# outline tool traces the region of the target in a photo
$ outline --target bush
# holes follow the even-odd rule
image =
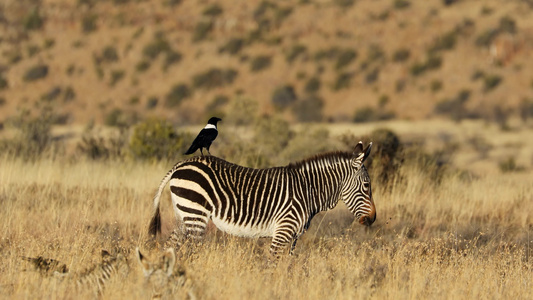
[[[251,66],[250,68],[252,72],[257,72],[263,70],[271,66],[272,56],[261,55],[253,58],[251,62]]]
[[[151,64],[149,60],[143,59],[137,63],[135,67],[138,72],[143,72],[150,68]]]
[[[434,42],[432,47],[429,50],[429,52],[436,52],[448,50],[452,50],[455,46],[457,38],[457,34],[456,31],[452,31],[447,33],[442,36],[436,38]]]
[[[460,120],[464,118],[470,116],[465,107],[465,104],[468,100],[470,96],[471,92],[468,90],[461,90],[456,97],[450,99],[446,99],[436,104],[434,111],[438,114],[442,114],[449,115],[452,119],[456,120]]]
[[[183,100],[191,96],[192,94],[191,90],[189,89],[188,85],[187,85],[183,83],[178,83],[180,84],[175,84],[167,95],[165,99],[165,106],[170,108],[178,106]]]
[[[110,86],[116,86],[114,85],[123,79],[125,75],[125,71],[123,70],[112,70],[111,73]]]
[[[164,72],[165,71],[172,65],[178,63],[182,60],[182,54],[176,51],[170,50],[166,52],[166,55],[163,67]]]
[[[233,124],[239,126],[245,125],[249,125],[253,123],[257,116],[258,104],[255,100],[249,98],[237,97],[231,102],[228,110],[227,117],[224,119],[228,120],[228,123]]]
[[[354,50],[350,49],[346,49],[346,50],[341,51],[338,56],[335,66],[335,69],[338,70],[344,68],[354,61],[357,57],[357,52]]]
[[[293,87],[289,85],[285,85],[277,88],[274,91],[271,98],[271,101],[276,108],[282,110],[283,110],[292,104],[297,100],[297,96],[295,92]]]
[[[119,60],[118,52],[114,46],[106,46],[102,52],[101,60],[104,62],[115,62]]]
[[[133,128],[133,132],[129,144],[129,151],[136,159],[151,160],[159,160],[164,159],[175,160],[176,156],[180,156],[185,152],[184,138],[189,139],[189,137],[182,134],[178,134],[174,129],[170,123],[165,120],[153,118],[151,118],[138,124]]]
[[[501,172],[504,173],[522,171],[526,169],[522,166],[517,165],[517,164],[514,157],[508,157],[508,158],[502,161],[500,161],[498,165]]]
[[[193,88],[200,88],[211,89],[231,84],[235,79],[238,73],[235,69],[224,69],[213,68],[205,72],[193,76]]]
[[[304,89],[306,93],[312,94],[317,92],[320,90],[321,84],[320,78],[316,76],[312,77],[306,82]]]
[[[333,86],[333,90],[337,91],[341,89],[348,88],[350,86],[353,75],[353,73],[343,72],[345,73],[338,74],[334,84]]]
[[[410,50],[405,48],[401,48],[401,49],[396,50],[393,55],[393,61],[396,62],[403,62],[409,59],[410,55]]]
[[[146,109],[150,109],[149,110],[153,109],[157,106],[158,102],[159,101],[157,97],[153,96],[149,97],[146,103]]]
[[[145,46],[142,51],[143,55],[148,58],[153,60],[154,59],[158,57],[161,53],[171,50],[169,43],[162,37],[156,37],[156,38]]]
[[[304,99],[296,102],[293,108],[293,112],[300,123],[301,122],[318,122],[322,121],[323,117],[323,111],[324,103],[323,99],[317,96],[311,95]]]
[[[223,12],[223,8],[219,5],[215,3],[216,4],[213,4],[204,9],[203,13],[201,13],[205,16],[214,17],[221,15]]]
[[[533,117],[533,101],[532,99],[524,98],[519,105],[519,109],[520,117],[524,123],[528,121],[529,118]]]
[[[219,48],[219,53],[223,53],[226,52],[230,54],[231,55],[235,55],[239,53],[245,45],[245,41],[241,38],[233,38],[229,40],[228,40],[225,45]]]
[[[307,52],[307,47],[303,45],[299,44],[297,44],[292,46],[286,55],[286,61],[289,63],[291,63],[299,57],[303,55]]]
[[[85,33],[90,33],[98,29],[96,24],[97,18],[98,18],[96,14],[87,14],[82,17],[82,32]]]
[[[7,79],[4,78],[2,74],[0,74],[0,90],[3,90],[7,88],[8,87],[8,83]]]
[[[93,123],[90,123],[84,131],[80,142],[76,146],[76,151],[78,154],[90,159],[95,160],[118,159],[124,157],[124,149],[126,145],[126,130],[123,128],[119,129],[118,133],[109,135],[109,133],[106,138],[95,132]]]
[[[498,75],[486,75],[484,78],[484,89],[483,87],[484,92],[489,92],[496,88],[501,82],[502,81],[502,77]]]
[[[394,8],[399,10],[408,8],[411,5],[410,1],[404,0],[394,0],[393,6]]]
[[[424,62],[418,62],[416,63],[412,66],[410,71],[413,76],[417,76],[421,75],[427,71],[434,70],[440,68],[442,64],[442,60],[440,56],[434,55],[429,55]]]
[[[430,82],[430,88],[431,92],[435,93],[436,92],[440,91],[442,89],[443,85],[442,81],[440,80],[435,79]]]
[[[374,68],[366,74],[365,79],[366,83],[369,84],[370,84],[378,80],[379,76],[379,69],[380,68],[376,67]]]
[[[213,22],[211,21],[200,21],[196,26],[193,33],[193,39],[192,37],[193,42],[198,42],[206,39],[210,32],[212,31],[213,27]]]
[[[222,108],[229,103],[229,97],[225,95],[218,95],[206,106],[205,110],[207,115],[212,115],[223,116]]]
[[[25,81],[33,81],[44,78],[48,75],[48,66],[43,64],[38,64],[28,69],[25,73],[23,77],[24,82]]]
[[[37,7],[33,9],[24,17],[23,23],[26,30],[37,30],[42,28],[44,21],[42,17],[41,17],[38,9]]]

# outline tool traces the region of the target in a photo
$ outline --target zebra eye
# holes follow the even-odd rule
[[[370,187],[370,183],[366,182],[364,182],[363,185],[364,189],[369,189]]]

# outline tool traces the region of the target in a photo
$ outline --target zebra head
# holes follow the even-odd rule
[[[367,170],[363,164],[365,160],[369,157],[371,151],[372,143],[363,149],[363,145],[360,141],[356,146],[352,156],[348,178],[345,180],[342,192],[342,198],[348,208],[355,216],[362,225],[370,226],[376,220],[376,211],[372,196],[370,177],[369,176]]]

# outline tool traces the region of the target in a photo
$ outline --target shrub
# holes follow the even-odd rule
[[[67,86],[63,95],[63,102],[67,103],[75,99],[76,98],[76,94],[74,90],[71,86]]]
[[[500,19],[499,24],[498,30],[501,32],[513,34],[517,32],[515,20],[511,17],[507,16],[505,16]]]
[[[192,94],[191,90],[189,89],[188,85],[187,85],[183,83],[178,83],[180,84],[175,84],[170,91],[166,96],[165,101],[165,106],[170,108],[178,106],[183,100],[191,96]]]
[[[52,88],[46,93],[41,96],[41,100],[50,102],[58,98],[62,91],[61,87],[57,86],[56,86]]]
[[[296,45],[292,45],[292,46],[286,55],[286,60],[288,63],[292,63],[295,60],[300,56],[304,55],[307,51],[307,47],[303,45],[299,44],[294,44]]]
[[[198,42],[206,39],[210,32],[212,31],[213,27],[213,22],[211,21],[202,21],[198,22],[194,30],[192,38],[193,42]]]
[[[177,133],[169,122],[165,120],[153,118],[151,118],[138,124],[133,128],[133,132],[128,147],[131,154],[137,159],[150,160],[170,159],[174,160],[176,156],[181,156],[184,151],[184,139],[189,137],[185,135]]]
[[[409,59],[410,55],[410,50],[405,48],[401,48],[396,50],[393,55],[393,61],[396,62],[403,62]]]
[[[343,72],[345,73],[338,74],[334,84],[333,86],[333,90],[337,91],[341,89],[347,88],[350,86],[353,75],[353,73]]]
[[[514,157],[511,156],[504,160],[500,161],[498,165],[501,172],[504,173],[520,171],[523,171],[525,168],[522,166],[517,165],[517,164]]]
[[[143,72],[150,68],[151,64],[149,60],[145,59],[143,59],[137,63],[135,67],[138,72]]]
[[[85,33],[90,33],[98,29],[96,24],[97,18],[98,18],[96,14],[87,14],[82,17],[82,32]]]
[[[170,50],[166,52],[166,55],[163,67],[164,72],[165,71],[172,65],[178,63],[182,60],[182,54],[176,51]]]
[[[7,78],[6,80],[0,72],[0,90],[3,90],[7,88],[8,87],[8,83]]]
[[[435,113],[449,115],[452,119],[456,120],[460,120],[468,116],[468,113],[465,107],[465,104],[468,100],[470,96],[471,92],[468,90],[461,90],[456,97],[450,99],[446,99],[441,101],[436,105],[434,109]]]
[[[350,49],[346,49],[346,50],[341,51],[338,56],[335,66],[335,70],[339,70],[347,66],[354,61],[357,57],[357,52],[354,50]]]
[[[153,96],[149,97],[146,103],[146,109],[150,109],[149,110],[153,109],[157,106],[158,102],[159,101],[157,97]]]
[[[231,38],[223,46],[219,48],[219,53],[223,53],[226,52],[230,54],[231,55],[235,55],[239,53],[242,49],[244,47],[245,43],[244,39],[240,38]]]
[[[143,55],[148,58],[153,60],[154,59],[158,57],[161,53],[168,51],[171,49],[169,43],[162,37],[156,37],[156,38],[145,46],[142,51]]]
[[[393,6],[394,8],[399,10],[408,8],[411,5],[410,1],[406,0],[394,0]]]
[[[495,75],[486,75],[484,78],[484,92],[488,92],[493,90],[494,89],[501,83],[502,79],[502,77],[494,74]]]
[[[295,92],[293,87],[289,85],[285,85],[277,88],[274,91],[271,98],[271,101],[276,108],[282,110],[283,110],[292,104],[297,100],[297,96]]]
[[[365,79],[366,83],[369,84],[370,84],[376,81],[379,77],[379,69],[380,68],[376,67],[374,68],[366,74]]]
[[[525,124],[529,118],[533,117],[533,100],[531,99],[525,98],[520,102],[518,110],[519,108],[520,117]]]
[[[440,91],[442,89],[443,85],[442,81],[440,80],[435,79],[430,82],[430,90],[434,93]]]
[[[25,30],[37,30],[42,28],[44,21],[39,12],[38,8],[36,7],[30,11],[24,18],[23,22]]]
[[[291,134],[289,123],[279,117],[271,116],[264,116],[259,118],[258,118],[254,125],[254,144],[256,144],[263,154],[268,157],[272,157],[277,155],[286,147],[290,140]]]
[[[232,69],[224,69],[213,68],[205,72],[193,76],[193,88],[201,88],[210,89],[220,87],[231,84],[234,80],[238,74],[236,70]]]
[[[312,94],[317,92],[320,90],[321,84],[320,78],[316,76],[312,77],[306,82],[306,83],[304,88],[305,92]]]
[[[323,117],[323,111],[324,103],[323,99],[315,95],[311,95],[299,101],[297,101],[293,107],[293,111],[298,121],[303,122],[318,122],[322,121]]]
[[[350,8],[355,2],[355,0],[334,0],[334,3],[341,8],[346,9],[346,8]]]
[[[214,17],[221,15],[223,12],[223,8],[219,5],[215,3],[216,4],[213,4],[204,9],[203,13],[201,13],[205,16]]]
[[[252,72],[257,72],[265,69],[271,66],[272,58],[273,57],[264,55],[259,55],[261,56],[257,56],[252,59],[250,68]]]
[[[205,110],[207,115],[212,115],[223,116],[222,109],[223,107],[229,103],[229,97],[225,95],[218,95],[214,97],[214,99],[206,106]]]
[[[250,125],[255,120],[257,113],[258,108],[258,104],[255,100],[248,98],[241,97],[237,97],[231,101],[230,105],[226,119],[230,123],[238,126],[245,125]]]
[[[126,130],[123,128],[119,129],[118,134],[109,135],[105,138],[99,134],[94,129],[94,124],[92,123],[87,126],[82,135],[81,141],[76,144],[76,152],[90,159],[95,160],[117,159],[123,157],[123,153],[126,143]]]
[[[44,78],[48,75],[48,66],[43,64],[38,64],[28,69],[25,73],[23,77],[24,82],[25,81],[33,81]]]
[[[114,46],[106,46],[102,52],[101,60],[104,62],[115,62],[119,60],[118,52]]]
[[[495,29],[491,28],[486,30],[477,37],[475,42],[476,46],[483,47],[488,47],[496,37],[499,33],[497,29]]]
[[[112,69],[111,74],[110,86],[116,86],[114,85],[123,79],[125,75],[125,71],[123,70],[113,70]]]
[[[434,40],[433,45],[429,50],[429,52],[436,52],[448,50],[452,50],[455,46],[457,38],[457,34],[455,30],[450,32],[446,33],[443,35],[438,37]]]
[[[418,76],[423,74],[427,71],[433,70],[437,69],[441,67],[442,61],[441,57],[436,55],[429,55],[424,62],[418,62],[416,63],[412,66],[410,71],[413,76]]]

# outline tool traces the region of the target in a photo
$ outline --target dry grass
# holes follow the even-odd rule
[[[401,178],[387,187],[373,184],[378,217],[372,228],[365,228],[356,223],[342,203],[335,210],[316,216],[310,229],[297,244],[295,256],[285,256],[273,267],[268,261],[268,239],[251,240],[232,237],[210,228],[203,244],[189,247],[191,251],[178,253],[180,263],[184,263],[193,281],[199,299],[353,299],[369,297],[395,299],[426,298],[437,299],[508,298],[529,299],[533,298],[533,182],[528,172],[490,173],[474,177],[454,172],[445,175],[439,183],[428,176],[428,170],[414,164],[405,164],[400,168]],[[103,298],[149,298],[152,290],[143,284],[141,271],[132,254],[137,245],[146,250],[147,230],[153,192],[169,166],[163,164],[79,161],[67,163],[43,159],[30,163],[16,158],[3,156],[0,160],[1,239],[0,244],[0,294],[10,298],[76,298],[69,286],[52,278],[42,278],[36,272],[21,271],[27,267],[19,256],[42,256],[55,258],[65,263],[72,272],[80,272],[97,262],[101,248],[129,253],[131,268],[128,278],[112,281],[105,291]],[[166,194],[163,204],[163,238],[167,236],[175,223]]]

